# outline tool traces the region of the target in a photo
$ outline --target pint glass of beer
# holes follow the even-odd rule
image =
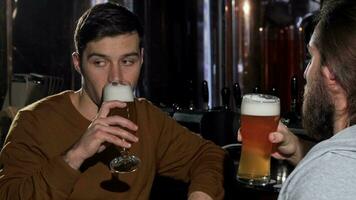
[[[272,143],[269,142],[268,137],[269,133],[276,131],[278,125],[280,114],[280,101],[278,97],[264,94],[247,94],[243,96],[241,107],[241,124],[240,131],[242,138],[242,148],[238,170],[238,181],[251,185],[258,185],[263,186],[268,184],[270,180],[270,156],[272,149]]]

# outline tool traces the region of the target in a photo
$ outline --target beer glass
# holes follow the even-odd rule
[[[268,137],[269,133],[276,131],[278,125],[280,114],[280,102],[279,98],[271,95],[261,94],[247,94],[243,96],[241,107],[241,124],[240,131],[242,138],[242,148],[237,175],[238,181],[251,185],[266,186],[270,180],[270,156],[272,149],[272,143],[269,142]]]
[[[126,102],[127,106],[124,108],[115,108],[110,110],[109,116],[118,115],[126,118],[136,123],[136,115],[135,111],[134,98],[131,86],[127,83],[121,83],[113,82],[106,85],[103,92],[103,101],[120,100],[118,101]],[[110,168],[113,173],[126,173],[135,171],[138,167],[140,160],[139,158],[133,155],[129,155],[127,148],[120,148],[120,155],[112,160],[110,163]],[[126,130],[128,129],[121,127]]]

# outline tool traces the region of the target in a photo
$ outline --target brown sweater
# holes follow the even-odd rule
[[[196,191],[204,191],[215,199],[222,199],[224,194],[223,185],[223,161],[225,153],[221,148],[201,138],[180,125],[147,101],[136,101],[137,119],[138,129],[137,134],[140,140],[131,147],[130,153],[138,156],[142,160],[139,169],[135,172],[113,176],[108,168],[108,164],[118,153],[113,144],[103,152],[95,155],[84,162],[79,171],[73,169],[65,163],[61,156],[77,141],[86,130],[90,122],[77,111],[71,102],[69,95],[72,91],[66,91],[56,95],[48,97],[21,110],[14,119],[0,157],[0,161],[3,168],[0,173],[0,199],[33,199],[37,200],[44,199],[148,199],[155,174],[172,177],[190,183],[189,192]]]

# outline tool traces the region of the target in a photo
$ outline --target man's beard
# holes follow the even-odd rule
[[[333,119],[335,111],[330,94],[326,90],[325,84],[320,75],[316,75],[316,79],[310,83],[310,87],[305,91],[303,105],[303,116],[302,120],[304,129],[306,129],[307,133],[315,139],[321,141],[319,140],[324,140],[329,138],[333,136],[334,126]]]

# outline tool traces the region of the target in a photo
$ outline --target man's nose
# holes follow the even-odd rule
[[[116,65],[112,65],[114,66],[111,66],[108,77],[109,80],[107,81],[112,82],[120,82],[118,81],[122,80],[122,73],[120,69],[120,66]]]
[[[304,71],[303,76],[306,81],[307,79],[307,75],[310,68],[310,64],[308,64],[308,65]]]

